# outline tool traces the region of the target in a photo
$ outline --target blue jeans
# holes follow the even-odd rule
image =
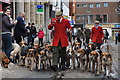
[[[10,59],[10,54],[12,50],[12,38],[10,33],[6,33],[8,34],[2,34],[3,47],[2,50],[3,48],[3,50],[6,54],[9,59]]]

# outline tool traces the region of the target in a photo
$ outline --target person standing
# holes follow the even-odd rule
[[[17,44],[18,42],[18,44],[22,41],[22,37],[24,40],[24,37],[26,37],[27,28],[26,30],[25,25],[25,20],[24,22],[25,13],[23,12],[19,12],[19,15],[17,19],[18,22],[15,27],[14,32],[14,36]]]
[[[40,29],[38,33],[39,42],[39,46],[40,44],[42,48],[43,47],[43,43],[44,33],[42,29]]]
[[[7,7],[3,10],[2,19],[2,32],[1,33],[2,35],[3,47],[4,45],[3,50],[6,54],[8,58],[8,60],[9,58],[11,62],[10,55],[10,54],[12,50],[12,41],[11,30],[17,22],[18,21],[15,21],[11,23],[10,19],[11,13],[11,8]]]
[[[103,42],[102,43],[104,36],[104,35],[102,27],[99,26],[99,21],[95,21],[95,25],[92,29],[91,34],[91,39],[94,44],[95,44],[98,49],[100,49],[100,47]]]
[[[120,44],[120,30],[118,33],[118,41]]]
[[[118,38],[118,32],[116,32],[115,35],[115,43],[117,46]]]
[[[109,34],[107,30],[107,28],[104,33],[104,38],[103,42],[105,42],[106,43],[108,39]]]
[[[52,42],[53,50],[53,65],[51,67],[52,70],[57,71],[58,70],[58,66],[59,56],[60,54],[61,59],[61,63],[60,67],[61,65],[61,70],[66,70],[67,69],[67,65],[65,64],[67,60],[66,47],[68,46],[68,42],[67,29],[72,29],[72,27],[70,25],[69,21],[66,19],[62,17],[62,12],[60,11],[58,11],[55,13],[56,17],[57,18],[52,19],[52,20],[50,25],[48,25],[48,29],[51,30],[54,26],[54,37]]]
[[[28,23],[28,26],[26,27],[27,31],[27,39],[28,43],[27,41],[28,45],[29,46],[30,46],[31,38],[31,32],[30,34],[31,28],[31,23]]]
[[[82,31],[81,28],[78,28],[78,30],[75,35],[76,35],[77,41],[80,43],[82,43],[81,38],[82,40],[84,36]]]
[[[37,35],[35,34],[37,33],[36,28],[34,23],[32,23],[31,27],[31,31],[32,41],[31,45],[33,46],[34,42],[34,38],[35,39]]]
[[[84,33],[85,35],[86,42],[85,40],[86,44],[90,43],[89,42],[91,33],[90,29],[88,29],[86,28]]]

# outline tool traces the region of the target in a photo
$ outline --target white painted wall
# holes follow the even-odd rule
[[[67,6],[66,3],[67,3],[68,5],[68,2],[66,2],[65,4],[64,2],[63,5],[63,15],[68,16],[69,16],[69,6]]]

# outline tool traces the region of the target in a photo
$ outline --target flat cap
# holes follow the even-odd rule
[[[94,22],[99,24],[99,21],[96,21]]]
[[[54,14],[57,16],[61,16],[62,14],[62,12],[60,11],[58,11]]]

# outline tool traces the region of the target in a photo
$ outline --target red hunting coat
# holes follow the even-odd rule
[[[58,19],[55,18],[51,20],[56,22],[54,23],[53,27],[52,24],[48,25],[48,29],[51,30],[54,26],[54,36],[52,44],[52,46],[58,46],[59,40],[61,43],[61,47],[65,47],[68,46],[68,40],[67,31],[67,27],[68,29],[72,29],[72,27],[70,25],[69,21],[67,19],[63,18],[62,17],[62,21],[60,22],[56,20]]]
[[[102,27],[98,26],[97,30],[96,27],[93,27],[92,29],[91,38],[92,42],[97,43],[102,43],[102,39],[104,36],[103,30]]]

